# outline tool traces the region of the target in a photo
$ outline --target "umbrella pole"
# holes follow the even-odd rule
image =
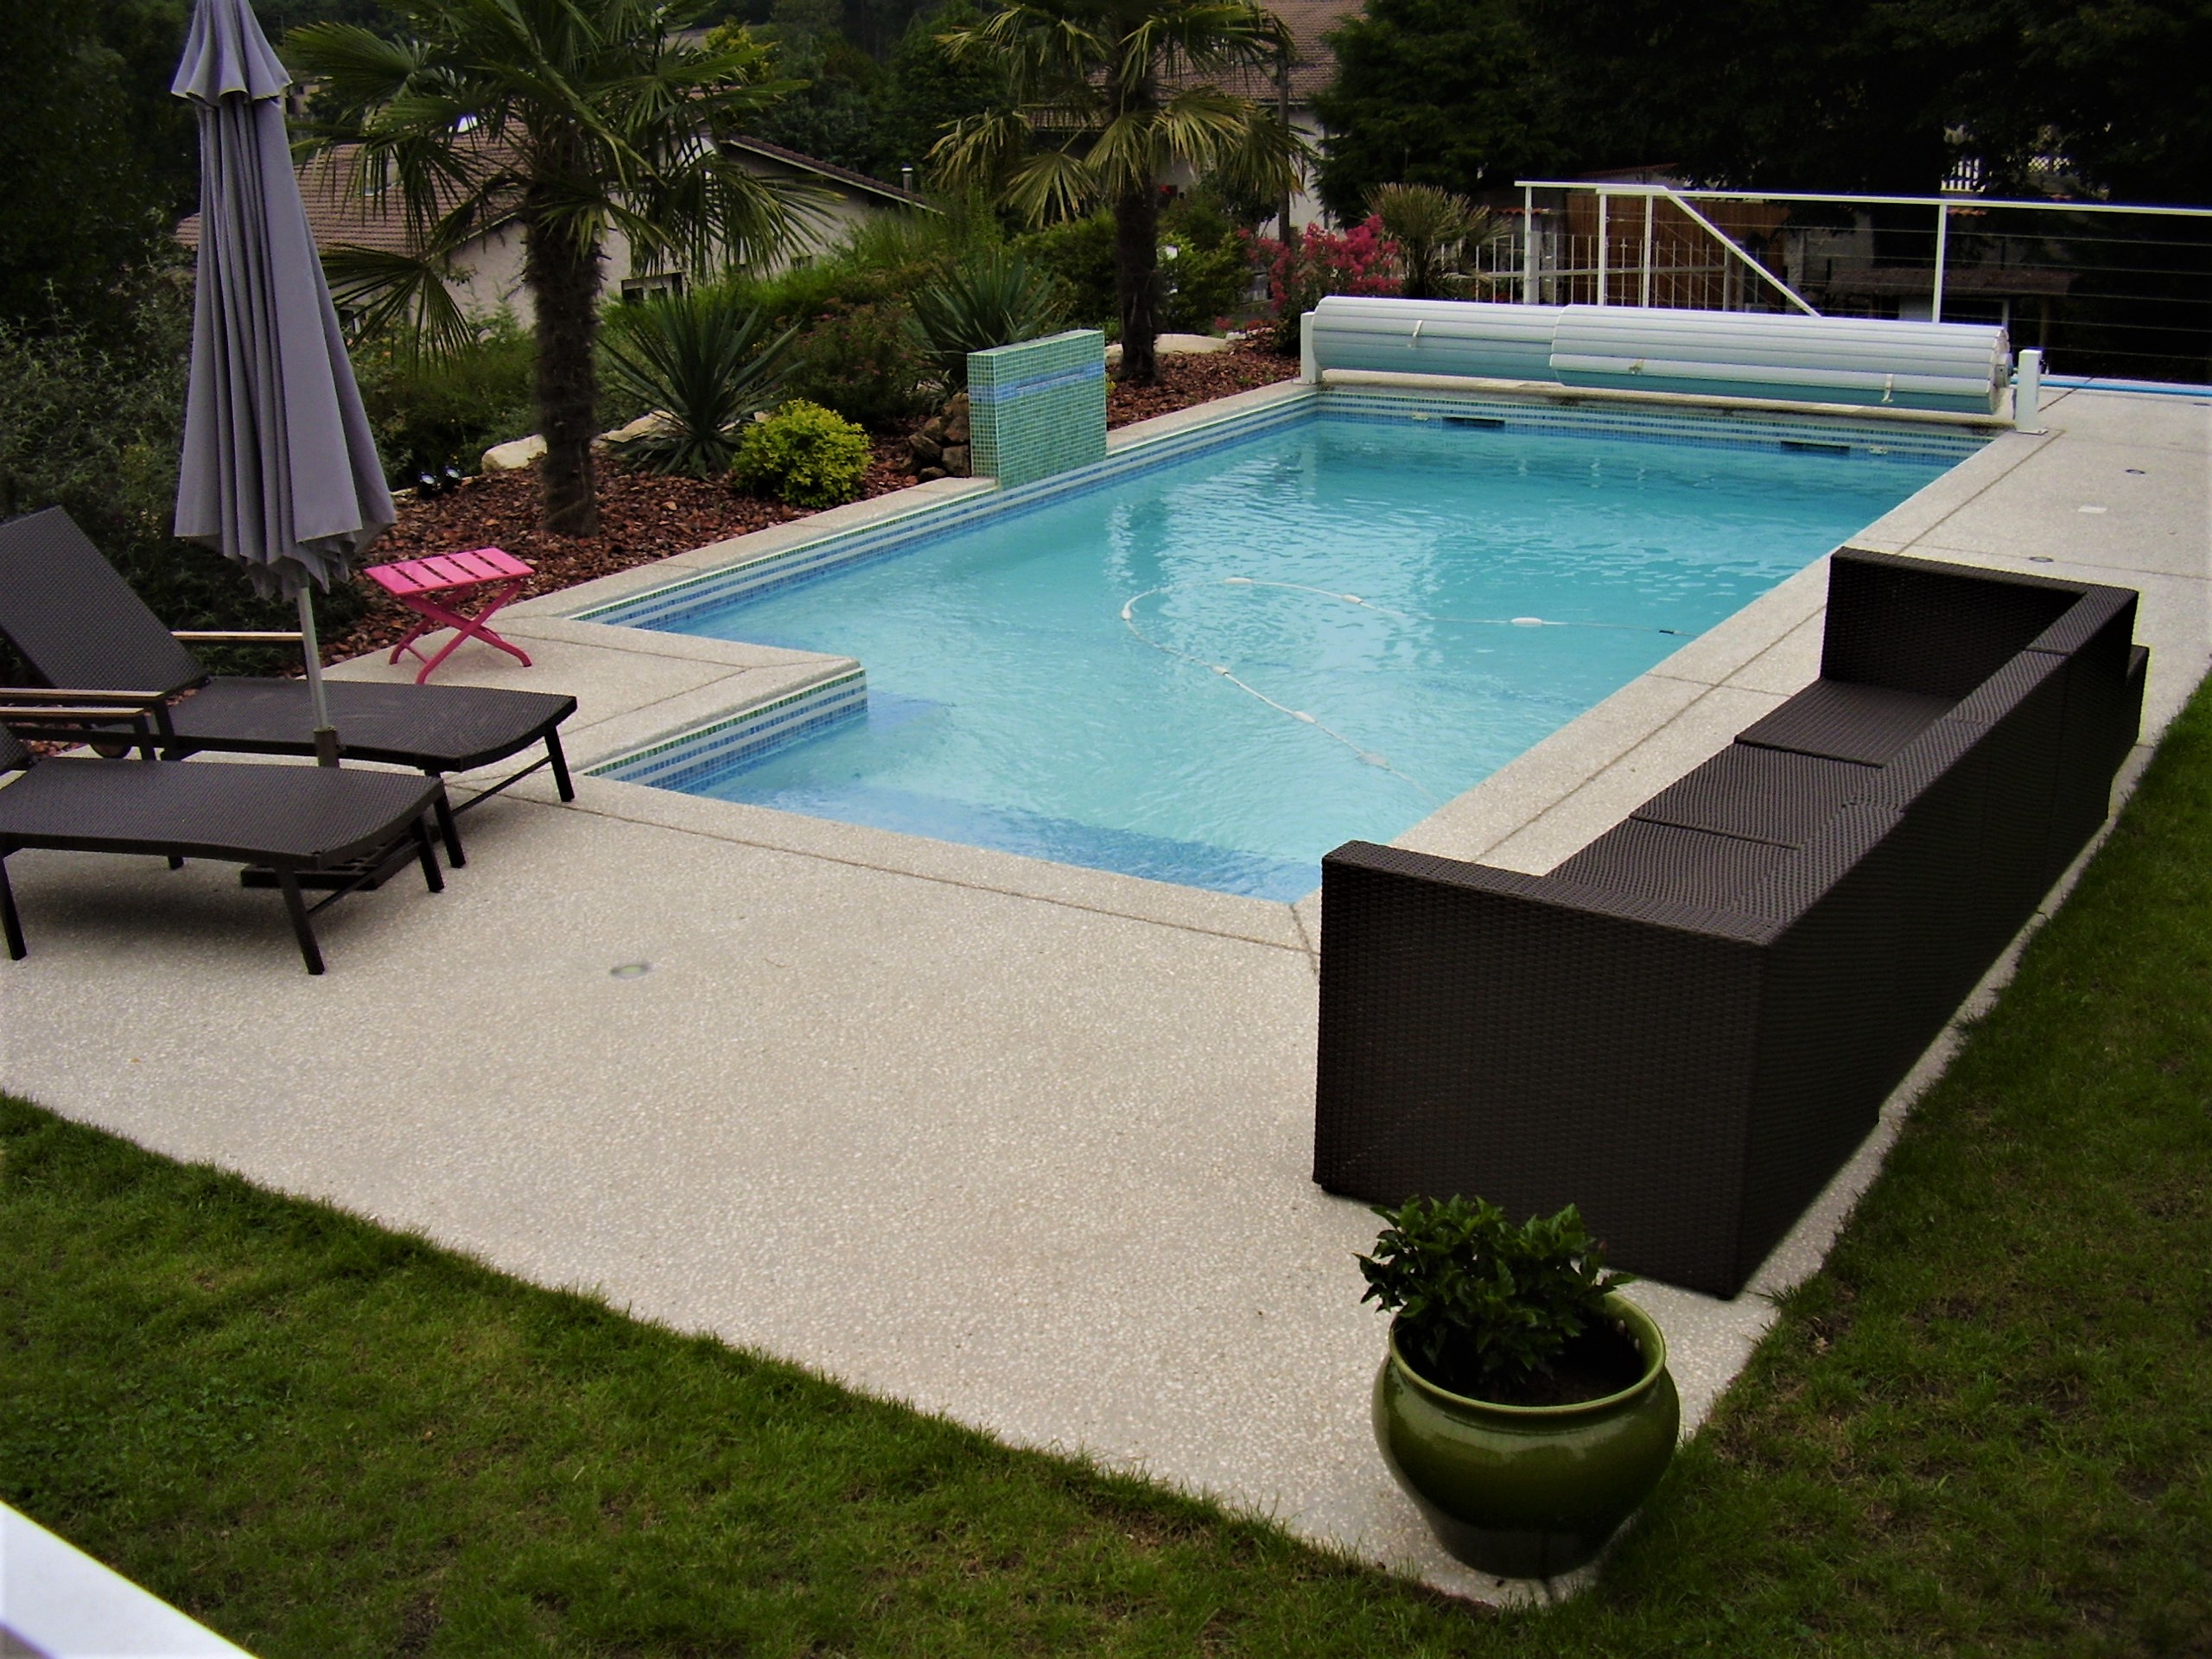
[[[302,580],[296,596],[314,725],[313,738],[317,763],[325,767],[339,766],[338,737],[329,716],[309,584]]]

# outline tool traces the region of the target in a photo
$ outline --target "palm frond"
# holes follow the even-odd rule
[[[453,271],[442,260],[341,244],[323,253],[322,263],[334,304],[354,314],[356,332],[366,336],[389,336],[410,351],[433,356],[449,354],[474,340],[477,328],[461,310],[448,285]]]

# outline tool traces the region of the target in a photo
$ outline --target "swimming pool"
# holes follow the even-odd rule
[[[851,656],[865,666],[866,704],[798,741],[686,774],[688,791],[1218,890],[1287,900],[1313,888],[1322,853],[1349,837],[1387,841],[1893,506],[1980,446],[1966,435],[1816,426],[1725,430],[1711,420],[1577,421],[1449,405],[1402,410],[1345,398],[1243,436],[932,532],[914,531],[810,576],[720,596],[709,583],[677,607],[632,604],[660,629]]]

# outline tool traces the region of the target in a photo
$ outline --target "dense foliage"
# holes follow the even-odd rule
[[[1115,225],[1116,281],[1125,383],[1147,386],[1157,380],[1159,215],[1166,178],[1178,168],[1252,193],[1287,189],[1305,145],[1255,100],[1223,92],[1217,82],[1232,70],[1270,65],[1288,45],[1287,31],[1274,15],[1241,0],[1017,0],[976,25],[947,34],[955,61],[997,63],[1006,73],[1015,106],[958,122],[932,151],[932,162],[951,181],[994,188],[1009,210],[1034,226],[1106,209]]]
[[[747,308],[728,289],[707,289],[697,293],[620,308],[608,327],[604,349],[612,378],[654,415],[647,430],[616,441],[612,448],[619,460],[652,472],[708,480],[728,471],[744,423],[775,404],[780,393],[782,356],[792,336],[790,330],[771,337],[758,308]]]
[[[591,534],[598,522],[591,443],[596,434],[595,346],[606,248],[619,232],[640,265],[677,258],[696,271],[772,254],[787,241],[794,222],[787,195],[716,144],[790,89],[771,78],[763,54],[743,41],[707,43],[685,32],[700,11],[695,0],[388,0],[405,27],[404,39],[389,41],[361,28],[327,22],[292,32],[285,48],[295,71],[321,79],[321,143],[359,143],[365,172],[403,200],[416,246],[410,254],[349,251],[328,260],[337,289],[378,317],[410,320],[416,333],[451,339],[464,323],[443,282],[446,260],[489,226],[512,217],[520,226],[535,322],[543,528],[565,535]]]
[[[503,320],[481,330],[473,340],[435,359],[407,352],[388,339],[364,341],[352,353],[356,376],[387,477],[396,487],[416,486],[425,475],[441,479],[449,469],[473,474],[486,448],[533,433],[537,416],[532,396],[535,351],[531,340],[509,321]]]
[[[1513,1401],[1533,1376],[1548,1375],[1573,1340],[1605,1322],[1604,1295],[1633,1279],[1605,1270],[1603,1245],[1590,1238],[1575,1206],[1515,1226],[1500,1205],[1456,1196],[1445,1201],[1414,1197],[1398,1210],[1377,1209],[1386,1224],[1371,1255],[1358,1258],[1369,1287],[1363,1299],[1394,1313],[1400,1351],[1423,1376],[1450,1391],[1486,1400]]]
[[[1340,216],[1358,211],[1374,185],[1403,180],[1473,193],[1508,187],[1516,177],[1562,177],[1592,169],[1666,163],[1700,181],[1758,188],[1929,194],[1961,156],[1978,162],[1989,185],[2015,190],[2054,169],[2124,200],[2212,202],[2212,102],[2203,96],[2202,66],[2212,60],[2212,4],[2206,0],[2151,0],[2114,8],[2072,0],[1849,0],[1817,6],[1738,0],[1688,8],[1667,0],[1371,0],[1334,35],[1340,76],[1316,106],[1332,130],[1320,179],[1324,198]]]
[[[65,509],[168,625],[180,629],[286,628],[294,626],[289,606],[257,600],[239,568],[213,550],[172,537],[190,331],[189,284],[182,271],[163,268],[137,270],[119,282],[112,315],[98,325],[0,323],[0,518],[58,505]],[[210,662],[233,668],[279,668],[297,662],[296,653],[232,650],[204,652]],[[318,605],[326,624],[340,628],[359,610],[359,594],[343,585]]]
[[[953,265],[913,293],[911,302],[917,334],[925,344],[943,385],[956,391],[967,387],[968,354],[1046,336],[1060,329],[1066,314],[1064,296],[1050,273],[1011,250],[1000,249]]]
[[[747,426],[738,444],[730,475],[741,487],[802,508],[826,508],[856,499],[872,454],[865,431],[829,409],[795,398]]]

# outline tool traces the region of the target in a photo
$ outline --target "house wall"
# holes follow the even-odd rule
[[[524,280],[524,251],[521,227],[511,222],[470,244],[453,262],[460,280],[452,285],[456,301],[469,316],[487,321],[505,311],[524,329],[533,325],[534,310]],[[810,180],[823,191],[817,213],[787,251],[767,265],[770,271],[818,257],[842,244],[856,227],[869,221],[909,211],[889,200]],[[621,282],[637,272],[629,240],[617,229],[607,235],[603,292],[610,302],[620,296]]]

